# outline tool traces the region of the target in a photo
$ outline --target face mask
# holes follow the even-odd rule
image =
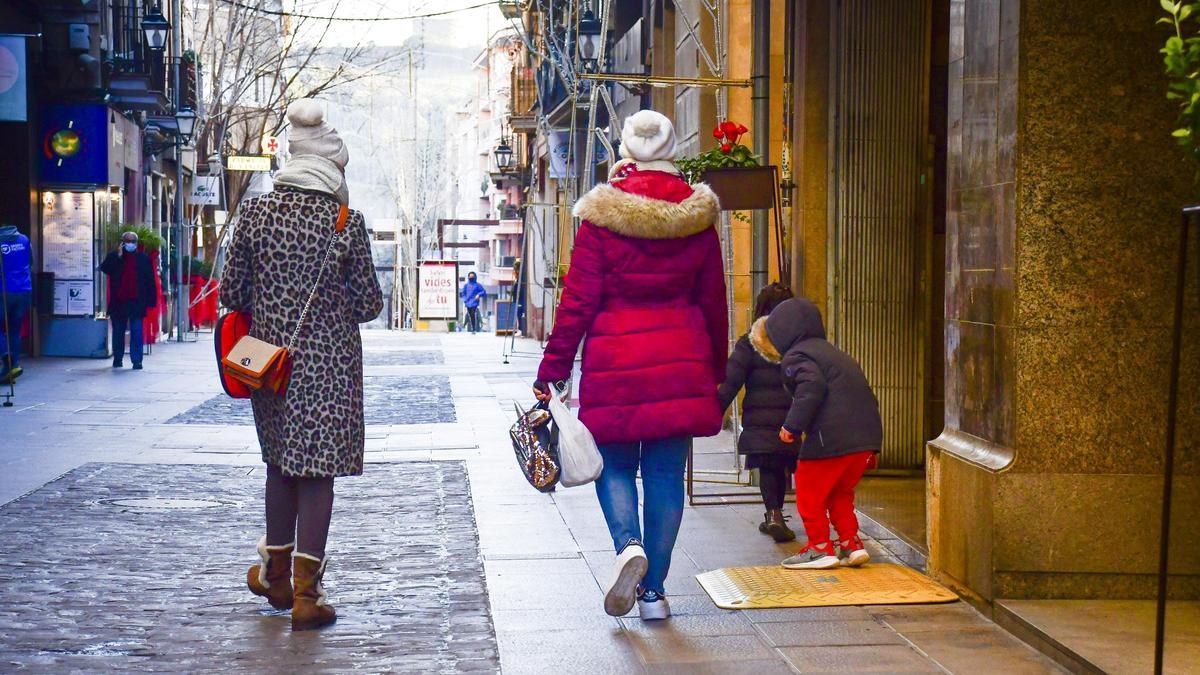
[[[137,243],[125,243],[123,246],[125,251],[131,253],[136,251],[137,247]]]

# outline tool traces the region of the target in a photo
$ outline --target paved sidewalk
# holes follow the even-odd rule
[[[428,398],[386,404],[402,411],[376,411],[386,423],[369,425],[366,477],[339,482],[339,495],[370,491],[382,507],[431,461],[463,461],[467,469],[490,610],[504,673],[593,672],[783,673],[794,672],[1058,672],[1053,664],[964,605],[728,611],[715,608],[693,578],[696,573],[722,566],[772,564],[799,548],[799,544],[778,546],[756,531],[761,508],[748,504],[688,508],[667,588],[676,617],[657,625],[645,625],[632,616],[616,620],[603,614],[601,599],[612,557],[610,541],[591,488],[563,489],[549,496],[536,493],[519,477],[507,438],[513,401],[528,403],[528,386],[537,362],[535,344],[523,343],[509,366],[501,363],[501,340],[485,335],[420,335],[365,332],[367,378],[386,389],[386,378],[427,378],[429,383],[448,380],[451,400],[441,400],[454,422],[425,422],[404,414],[440,405]],[[1,505],[89,462],[159,465],[206,464],[261,468],[253,428],[239,423],[167,424],[214,398],[218,391],[209,340],[198,343],[159,345],[147,360],[145,372],[112,371],[105,362],[47,359],[31,362],[18,390],[17,408],[0,410]],[[385,584],[407,572],[393,562],[421,552],[397,550],[371,556],[366,551],[330,568],[331,598],[347,622],[368,621],[393,600],[358,590],[373,573]],[[334,628],[320,635],[323,662],[375,670],[406,669],[402,635],[381,652],[366,653]],[[352,549],[359,526],[349,498],[336,509],[331,551],[336,562]],[[240,591],[243,579],[207,573],[194,581],[221,593]],[[728,462],[723,439],[697,445],[697,464]],[[155,559],[129,556],[130,576],[155,574]],[[123,533],[120,510],[95,512],[106,528]],[[257,523],[247,516],[232,533],[239,539],[250,537]],[[67,528],[46,516],[45,536],[51,540]],[[250,540],[241,558],[234,550],[221,554],[242,563],[253,562]],[[277,645],[294,653],[300,637],[282,635]],[[251,645],[235,641],[228,649],[246,651]],[[879,558],[885,554],[873,540],[867,544]],[[147,471],[171,473],[171,467],[152,466]],[[420,613],[417,608],[399,607],[388,611]],[[454,666],[438,661],[433,671]],[[0,539],[9,529],[0,521]],[[43,509],[27,514],[36,521]]]

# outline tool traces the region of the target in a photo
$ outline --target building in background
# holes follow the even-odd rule
[[[461,283],[465,283],[467,274],[474,271],[489,296],[480,308],[486,322],[495,330],[521,330],[518,321],[517,275],[524,229],[522,215],[528,179],[525,145],[514,137],[512,122],[514,106],[514,64],[524,62],[526,58],[524,42],[509,28],[492,35],[487,46],[474,58],[473,69],[476,76],[474,97],[451,115],[449,155],[452,169],[449,175],[449,207],[439,225],[438,245],[443,259],[457,261]]]
[[[189,189],[196,158],[186,142],[178,153],[176,141],[200,112],[196,87],[203,68],[189,48],[177,4],[134,0],[96,0],[84,3],[66,0],[16,1],[0,4],[1,47],[13,56],[19,72],[15,86],[23,105],[1,105],[0,142],[9,151],[0,170],[0,215],[32,239],[38,275],[38,299],[31,316],[31,349],[48,355],[106,357],[110,351],[104,312],[107,287],[97,266],[121,230],[141,225],[164,243],[159,261],[166,302],[162,303],[161,322],[148,320],[148,338],[174,323],[175,303],[168,302],[180,287],[177,276],[168,274],[169,263],[179,250],[176,204]],[[176,118],[185,109],[193,112],[190,119]],[[181,74],[176,92],[174,71],[177,65]]]

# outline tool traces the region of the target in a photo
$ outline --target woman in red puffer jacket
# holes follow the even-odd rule
[[[579,200],[573,211],[583,221],[576,238],[562,299],[534,388],[540,399],[549,398],[549,383],[569,379],[578,347],[586,333],[579,393],[579,417],[593,434],[606,464],[595,488],[618,554],[614,578],[605,600],[606,611],[617,617],[630,611],[636,597],[643,620],[662,619],[670,615],[663,586],[683,511],[685,461],[692,437],[718,434],[723,419],[716,388],[724,379],[728,324],[722,251],[715,226],[719,211],[718,198],[705,184],[690,186],[674,166],[675,136],[670,120],[654,111],[640,111],[624,121],[620,161],[611,169],[609,183],[596,186]],[[640,467],[643,482],[645,533],[640,526],[636,477]]]

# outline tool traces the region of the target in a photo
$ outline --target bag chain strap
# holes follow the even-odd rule
[[[302,310],[301,314],[296,327],[289,339],[285,347],[286,351],[290,353],[296,340],[297,340],[309,312],[312,303],[319,288],[323,273],[328,264],[335,246],[339,238],[342,233],[342,229],[337,229],[331,238],[315,282]]]

